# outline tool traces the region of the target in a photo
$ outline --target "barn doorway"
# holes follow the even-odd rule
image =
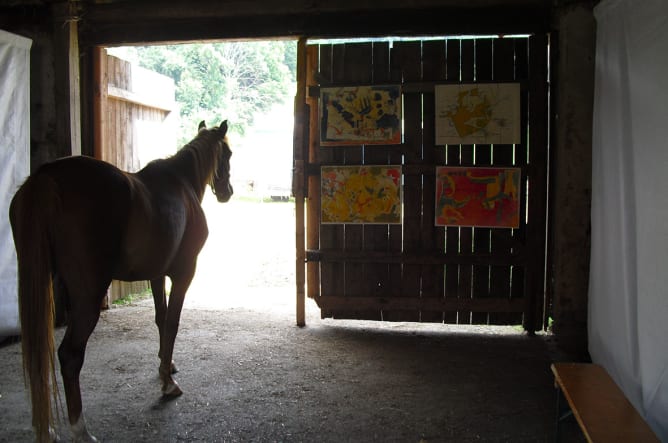
[[[285,265],[277,280],[260,287],[284,287],[288,295],[296,286],[298,324],[306,295],[317,303],[322,317],[469,324],[521,325],[530,333],[547,327],[550,302],[545,291],[549,149],[549,40],[547,35],[526,35],[320,41],[300,40],[294,59],[293,89],[272,105],[285,106],[247,134],[260,135],[271,126],[284,127],[286,153],[294,138],[294,158],[286,154],[287,175],[296,172],[293,182],[296,196],[290,230],[276,227],[277,217],[255,209],[241,216],[237,226],[230,221],[243,210],[231,213],[206,199],[212,234],[199,263],[200,271],[192,287],[214,295],[218,303],[231,300],[217,288],[227,288],[244,300],[252,300],[247,291],[258,284],[248,280],[235,286],[232,279],[259,274],[258,280],[266,280],[272,273],[263,271],[263,266],[279,263]],[[477,88],[481,83],[486,87],[518,87],[518,140],[444,142],[435,140],[436,88],[456,85]],[[379,165],[400,170],[401,206],[398,222],[344,223],[322,221],[322,168],[374,167]],[[395,87],[401,97],[400,140],[384,143],[322,142],[323,90],[361,87]],[[518,180],[510,194],[517,195],[517,222],[512,226],[451,224],[437,221],[437,170],[459,168],[467,174],[489,173],[515,176]],[[265,208],[285,200],[262,183],[280,164],[270,139],[257,142],[233,142],[236,193],[251,192]],[[217,91],[218,83],[208,89],[187,77],[189,91]],[[268,246],[279,239],[285,242],[277,248],[286,255],[266,256]],[[196,71],[207,71],[206,55],[196,58]],[[287,123],[279,124],[286,115],[297,116],[294,125]],[[296,254],[297,262],[306,264],[305,275],[293,263]],[[486,203],[498,214],[501,203]],[[207,117],[224,118],[218,109]],[[206,274],[217,277],[214,281],[200,277]],[[167,58],[157,67],[171,66]],[[257,145],[271,149],[258,152]]]
[[[227,119],[231,127],[228,136],[233,153],[231,173],[235,194],[230,202],[221,205],[208,190],[202,203],[209,226],[209,237],[198,259],[197,271],[186,298],[185,307],[206,308],[255,307],[263,309],[280,309],[293,303],[295,265],[294,228],[294,199],[292,195],[292,165],[296,55],[296,41],[262,41],[105,48],[99,55],[100,78],[106,78],[108,85],[98,107],[110,123],[100,129],[105,135],[95,155],[128,171],[138,170],[151,160],[171,155],[195,135],[199,122],[203,120],[209,127]],[[150,294],[147,282],[131,283],[113,282],[109,299],[116,300]]]

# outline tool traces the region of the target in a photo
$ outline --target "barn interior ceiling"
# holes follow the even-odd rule
[[[81,43],[93,45],[188,41],[233,38],[259,38],[301,36],[323,37],[397,35],[426,35],[490,33],[539,32],[549,29],[550,17],[556,2],[545,0],[420,0],[412,2],[388,0],[381,3],[370,0],[339,0],[321,1],[287,0],[279,2],[268,0],[244,1],[240,0],[226,1],[198,0],[188,2],[147,0],[92,0],[70,1],[0,0],[0,8],[9,7],[13,21],[34,22],[38,16],[46,16],[47,9],[62,11],[53,15],[55,20],[76,20],[79,24]]]

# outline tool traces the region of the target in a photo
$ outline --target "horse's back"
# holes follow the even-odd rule
[[[53,210],[53,206],[57,203],[59,213],[78,212],[84,207],[88,211],[96,207],[122,202],[128,198],[128,187],[125,173],[108,163],[84,156],[77,156],[60,159],[40,166],[20,187],[13,198],[10,210],[10,217],[18,220],[19,207],[36,215],[45,204]]]
[[[136,174],[124,172],[112,165],[89,157],[67,157],[44,165],[28,178],[14,198],[24,209],[16,224],[35,223],[35,219],[43,220],[44,229],[49,231],[56,271],[63,275],[78,275],[84,265],[107,277],[130,281],[150,279],[173,272],[178,267],[193,263],[207,236],[206,220],[195,194],[158,161]]]
[[[61,159],[42,165],[31,177],[47,176],[56,184],[61,192],[65,192],[82,199],[101,200],[112,197],[127,190],[127,174],[109,163],[86,156],[74,156]]]
[[[66,157],[43,165],[27,180],[36,182],[37,191],[57,200],[61,224],[71,222],[84,228],[84,223],[102,222],[106,219],[115,219],[121,214],[127,212],[130,196],[130,190],[126,173],[108,163],[85,156]]]

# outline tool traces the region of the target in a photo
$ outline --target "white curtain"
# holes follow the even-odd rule
[[[592,241],[589,298],[589,348],[593,361],[604,366],[663,441],[668,443],[668,2],[664,0],[603,0],[595,9],[597,25],[596,75],[593,138],[592,201]]]
[[[12,197],[18,187],[29,173],[29,52],[32,43],[29,39],[0,30],[0,242],[0,340],[5,336],[18,334],[19,330],[17,295],[17,269],[15,251],[8,216],[9,205]]]

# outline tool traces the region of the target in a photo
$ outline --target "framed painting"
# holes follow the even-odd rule
[[[436,119],[435,123],[436,133],[436,145],[455,144],[516,144],[521,142],[520,131],[520,83],[488,83],[479,84],[435,85],[435,95]]]
[[[401,109],[401,87],[397,85],[384,86],[376,85],[374,86],[337,87],[325,87],[320,89],[320,142],[321,146],[344,145],[379,144],[401,144]]]
[[[435,225],[440,226],[455,226],[505,228],[518,228],[520,223],[521,168],[467,167],[436,167],[436,194]]]
[[[401,224],[402,203],[401,166],[386,165],[382,166],[321,166],[321,224]]]

